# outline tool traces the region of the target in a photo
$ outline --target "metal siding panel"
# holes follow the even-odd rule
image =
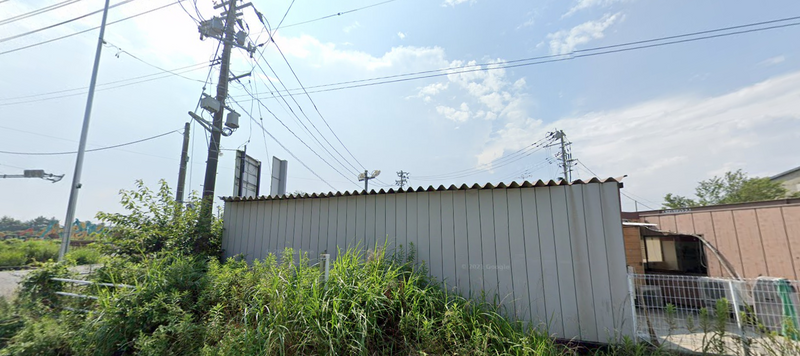
[[[465,190],[466,223],[467,227],[466,232],[467,237],[469,258],[466,266],[469,279],[470,286],[468,290],[470,294],[477,293],[482,290],[486,290],[484,283],[482,250],[481,237],[481,221],[479,206],[479,190]]]
[[[375,234],[372,248],[377,248],[380,246],[384,246],[388,236],[387,233],[387,208],[386,195],[383,194],[375,196],[375,206],[376,210],[375,217]]]
[[[717,247],[719,251],[731,264],[738,274],[744,276],[744,270],[741,259],[737,237],[737,233],[734,224],[733,216],[731,211],[720,211],[711,213],[713,225],[717,240]]]
[[[395,211],[395,241],[394,248],[396,249],[407,248],[407,243],[406,225],[407,219],[407,194],[397,194],[393,196],[396,198]]]
[[[339,198],[327,198],[329,206],[328,209],[329,213],[328,220],[327,250],[333,262],[338,255],[337,252],[337,245],[338,243],[337,238],[338,234],[339,210]]]
[[[576,282],[572,258],[571,242],[566,191],[564,186],[549,187],[553,216],[553,223],[558,271],[562,321],[564,325],[564,334],[559,336],[567,339],[572,338],[582,339],[580,331],[581,320],[579,319]]]
[[[260,255],[262,260],[266,258],[269,252],[270,232],[272,214],[273,204],[271,201],[264,201],[263,211],[261,215],[262,225],[260,229],[261,242],[260,249]]]
[[[469,249],[470,245],[468,216],[467,205],[467,191],[453,191],[454,232],[454,236],[456,272],[456,279],[455,284],[462,295],[469,296],[471,283],[470,262],[471,253]]]
[[[279,201],[272,201],[271,221],[269,235],[269,245],[268,251],[270,254],[277,255],[277,246],[279,238],[280,233],[281,219],[281,205]]]
[[[421,193],[417,193],[416,218],[417,233],[416,234],[416,241],[418,261],[421,266],[423,262],[430,272],[432,272],[431,265],[430,247],[431,241],[430,242],[429,201],[428,202],[430,193],[426,192]]]
[[[347,246],[347,224],[348,216],[347,197],[337,197],[338,202],[337,204],[338,218],[337,223],[336,244],[337,254],[346,252]]]
[[[442,236],[443,230],[443,220],[441,206],[441,192],[428,192],[429,212],[429,230],[428,234],[430,243],[429,248],[429,261],[431,274],[437,278],[440,283],[446,278],[443,272],[445,257],[443,253],[443,240]]]
[[[346,243],[345,247],[347,250],[354,249],[357,235],[356,219],[357,217],[357,203],[358,197],[351,196],[346,198],[347,204],[347,212],[346,239],[345,238]]]
[[[276,256],[280,259],[284,251],[287,246],[286,242],[288,237],[291,232],[291,227],[293,227],[293,222],[291,214],[294,212],[291,205],[291,200],[280,200],[280,226],[276,242]]]
[[[767,276],[771,275],[766,265],[764,252],[755,209],[741,210],[733,211],[735,225],[740,252],[744,269],[744,278],[755,278],[759,276]]]
[[[496,238],[494,228],[494,217],[493,190],[489,189],[483,189],[478,191],[479,199],[481,245],[482,249],[482,258],[483,262],[480,267],[483,271],[484,283],[484,290],[489,297],[494,297],[499,291],[498,274],[497,267]]]
[[[602,204],[600,184],[582,185],[583,197],[583,205],[588,245],[590,274],[591,274],[596,326],[598,334],[598,341],[611,341],[615,336],[615,325],[613,315],[617,310],[612,300],[610,271],[607,256],[607,240],[604,228],[603,212],[605,208]],[[617,246],[608,246],[611,250]]]
[[[626,267],[622,226],[620,194],[618,182],[600,184],[601,194],[600,199],[603,224],[603,232],[611,296],[612,307],[608,311],[612,314],[614,329],[618,334],[612,336],[627,336],[632,337],[634,334],[630,295],[628,289],[628,280]]]
[[[661,230],[673,232],[678,232],[676,219],[674,215],[664,215],[666,216],[661,216],[659,225]]]
[[[405,243],[403,245],[409,255],[412,254],[415,256],[415,263],[420,263],[418,251],[417,230],[417,212],[418,206],[417,207],[418,193],[406,193],[407,198],[406,205]],[[402,221],[398,219],[398,225]]]
[[[223,259],[227,259],[230,255],[230,248],[231,242],[233,238],[232,234],[234,228],[235,230],[236,225],[233,221],[233,207],[234,203],[230,202],[224,202],[223,219],[223,236],[222,243],[223,255]]]
[[[294,225],[292,229],[292,234],[290,239],[287,243],[293,250],[293,256],[297,256],[302,250],[301,246],[303,230],[304,210],[304,200],[294,199],[293,202],[295,203],[294,208]]]
[[[675,216],[676,224],[676,228],[679,233],[690,234],[695,234],[694,225],[693,225],[691,213],[687,213],[685,214],[680,214]]]
[[[320,248],[320,236],[321,200],[323,199],[312,199],[311,204],[311,214],[310,235],[309,257],[314,263],[319,260]]]
[[[783,222],[789,243],[796,275],[800,278],[800,206],[782,207]]]
[[[393,253],[396,248],[397,240],[397,221],[398,217],[397,210],[397,195],[391,194],[386,196],[386,211],[385,215],[386,219],[385,223],[387,235],[386,248],[390,251],[387,251],[387,257],[389,253]]]
[[[264,233],[265,229],[264,229],[266,222],[265,215],[268,215],[268,202],[264,201],[261,201],[257,203],[258,205],[258,209],[256,229],[256,235],[257,239],[256,243],[254,247],[254,260],[256,259],[263,260],[264,256],[263,250],[263,246],[266,240],[266,237]]]
[[[445,191],[440,193],[441,234],[442,242],[441,247],[442,263],[443,269],[442,276],[446,286],[451,290],[457,286],[457,267],[454,217],[453,192]]]
[[[318,199],[319,203],[319,232],[317,250],[317,255],[329,252],[328,240],[330,233],[329,223],[330,209],[330,204],[331,200],[326,198],[327,199]]]
[[[247,245],[247,235],[249,226],[248,215],[248,208],[246,203],[240,203],[238,209],[237,217],[237,222],[239,226],[237,233],[237,238],[235,242],[234,251],[235,251],[234,256],[244,254],[246,243]]]
[[[512,261],[511,256],[510,243],[508,198],[506,189],[495,189],[490,191],[492,194],[494,235],[494,243],[496,251],[496,262],[494,267],[497,276],[498,294],[503,305],[514,314],[516,310],[516,298],[514,287],[511,265]]]
[[[366,204],[365,233],[364,231],[365,237],[363,249],[367,250],[374,250],[376,241],[377,229],[377,195],[371,195],[366,197]]]
[[[597,282],[592,278],[586,222],[584,213],[582,185],[566,186],[569,225],[570,229],[570,238],[575,279],[575,287],[578,304],[578,309],[582,340],[593,341],[600,341],[598,332],[595,311],[596,307],[593,285]]]
[[[531,316],[531,296],[529,292],[528,277],[528,263],[539,263],[540,257],[538,246],[538,236],[532,239],[526,241],[523,216],[523,212],[521,188],[511,188],[507,190],[508,228],[509,237],[510,271],[514,294],[514,315],[517,320],[529,321],[533,320]],[[534,254],[527,255],[527,244],[535,244]],[[536,312],[543,310],[543,307]]]
[[[536,308],[532,320],[540,330],[548,334],[565,335],[563,319],[561,312],[559,265],[557,258],[553,214],[550,189],[525,188],[521,190],[523,202],[524,230],[526,246],[529,291],[531,302],[531,308]]]
[[[692,214],[693,224],[695,228],[695,233],[710,243],[714,247],[719,248],[715,232],[711,214],[710,212],[700,212]],[[704,251],[708,268],[708,272],[709,276],[721,277],[725,275],[722,268],[719,260],[709,249],[704,247]]]
[[[301,201],[303,205],[302,233],[300,248],[306,253],[311,253],[312,215],[313,212],[312,207],[314,199],[303,199]],[[313,257],[309,255],[309,258]]]
[[[246,259],[248,263],[252,263],[257,256],[258,251],[256,249],[257,244],[259,240],[258,220],[260,202],[253,202],[248,204],[250,210],[249,215],[249,220],[248,245],[246,253]]]
[[[771,276],[797,280],[797,276],[795,272],[794,263],[792,259],[791,250],[787,237],[786,231],[783,220],[782,211],[780,207],[774,208],[761,208],[756,210],[758,219],[759,227],[767,258],[766,262]]]
[[[356,207],[355,226],[353,233],[355,240],[353,247],[358,246],[359,249],[365,250],[369,247],[366,246],[366,217],[367,213],[366,204],[366,196],[362,195],[355,198]]]

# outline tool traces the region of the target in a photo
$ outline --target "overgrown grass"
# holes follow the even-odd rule
[[[57,259],[59,251],[60,241],[54,240],[31,239],[31,240],[8,239],[0,242],[0,267],[19,267],[37,264]],[[99,262],[101,255],[97,248],[92,245],[82,247],[72,248],[67,256],[78,264],[93,264]]]

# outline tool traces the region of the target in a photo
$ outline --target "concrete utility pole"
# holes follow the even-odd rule
[[[408,180],[409,176],[409,172],[405,172],[401,170],[402,171],[397,172],[397,174],[400,179],[395,182],[400,188],[401,189],[405,186]]]
[[[563,179],[568,182],[572,182],[571,172],[572,174],[572,166],[574,161],[568,148],[571,143],[566,140],[566,135],[563,130],[559,130],[554,133],[554,138],[560,140],[560,144],[561,154],[559,158],[561,161],[561,165],[563,169]]]
[[[376,178],[380,173],[382,171],[378,170],[374,170],[371,175],[369,173],[366,169],[363,174],[359,174],[358,179],[360,181],[364,181],[365,186],[364,190],[365,194],[369,192],[368,188],[368,184],[369,180]]]
[[[186,122],[184,129],[184,136],[182,148],[181,161],[177,186],[176,199],[177,203],[183,203],[185,186],[186,173],[188,161],[189,161],[188,152],[190,140],[190,122]]]
[[[90,83],[79,145],[67,211],[65,222],[65,228],[62,237],[62,242],[59,253],[59,261],[63,260],[69,248],[70,237],[73,224],[78,195],[78,191],[81,187],[81,176],[84,157],[93,101],[94,94],[104,38],[104,34],[109,6],[110,0],[106,0],[102,18]]]
[[[237,9],[235,0],[228,1],[228,9],[225,21],[222,58],[221,59],[220,73],[217,88],[216,99],[219,104],[219,108],[214,114],[211,131],[211,139],[208,151],[208,155],[203,189],[201,210],[199,222],[202,242],[207,242],[208,236],[212,219],[214,195],[218,163],[220,141],[222,130],[225,102],[227,95],[231,53],[234,41]],[[217,5],[216,7],[224,6],[224,2],[223,5]],[[199,243],[200,246],[205,243]]]

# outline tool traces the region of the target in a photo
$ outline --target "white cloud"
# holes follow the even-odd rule
[[[446,118],[455,122],[464,122],[468,120],[470,116],[470,111],[468,106],[466,103],[462,102],[459,108],[455,108],[444,106],[437,106],[436,109],[438,113],[444,115]]]
[[[397,35],[400,39],[405,39],[406,35],[402,32],[398,32]]]
[[[532,17],[531,17],[523,23],[518,26],[517,27],[518,30],[523,28],[533,26],[535,23],[535,19]]]
[[[776,65],[782,63],[786,60],[786,56],[782,55],[774,57],[772,57],[765,60],[759,63],[760,65],[765,66],[769,66]]]
[[[503,127],[496,131],[479,155],[479,164],[489,162],[507,152],[530,142],[531,137],[542,137],[555,127],[564,130],[573,144],[573,155],[603,177],[627,174],[626,188],[656,203],[667,193],[690,194],[697,182],[728,170],[741,168],[752,173],[760,172],[775,173],[797,164],[794,151],[784,149],[787,142],[799,142],[800,134],[796,129],[800,123],[800,88],[796,83],[800,81],[800,71],[790,74],[774,78],[721,95],[712,97],[683,96],[654,100],[606,111],[598,111],[561,119],[546,125],[526,115],[508,117]]]
[[[473,3],[477,0],[444,0],[444,1],[442,4],[443,7],[448,7],[446,6],[454,7],[459,4],[461,4],[467,2]]]
[[[563,30],[549,34],[545,37],[550,41],[550,50],[552,54],[567,54],[573,52],[578,45],[585,44],[596,39],[600,39],[604,37],[604,31],[616,22],[624,18],[623,13],[617,13],[613,14],[606,14],[601,19],[594,21],[588,21],[582,24],[576,26],[569,30]]]
[[[360,23],[357,21],[356,21],[351,24],[343,28],[343,30],[345,33],[349,33],[352,31],[361,27]]]
[[[568,17],[579,11],[598,6],[607,7],[615,3],[621,2],[626,0],[578,0],[576,4],[571,7],[562,17],[563,18]]]

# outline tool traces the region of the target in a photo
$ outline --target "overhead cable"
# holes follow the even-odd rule
[[[54,4],[50,5],[22,14],[14,16],[1,20],[0,21],[0,26],[34,16],[61,8],[75,3],[81,0],[67,0]],[[1,3],[5,1],[0,1]]]
[[[174,133],[179,132],[179,130],[173,130],[158,135],[138,140],[120,144],[98,148],[92,149],[87,149],[86,152],[91,152],[107,150],[131,145],[155,139]],[[61,152],[22,152],[4,151],[0,151],[0,154],[20,155],[35,156],[41,156],[64,155],[75,154],[79,152],[75,151]]]

